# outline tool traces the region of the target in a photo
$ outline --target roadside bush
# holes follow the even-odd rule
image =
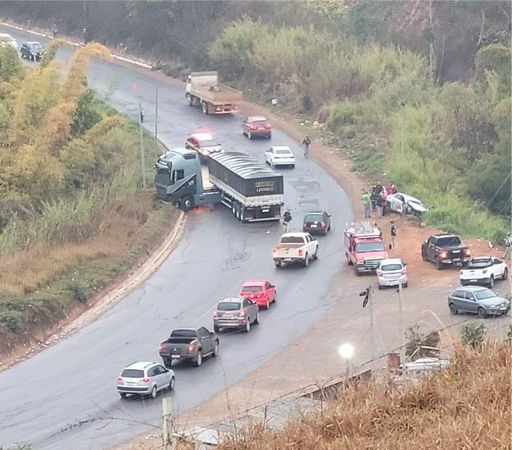
[[[69,283],[67,288],[70,292],[71,293],[74,300],[80,303],[86,303],[88,298],[88,294],[87,291],[83,285],[78,282],[74,281],[70,283]]]
[[[461,330],[461,337],[463,344],[471,347],[474,349],[480,349],[484,343],[487,331],[486,326],[482,323],[472,322],[464,325]]]
[[[17,311],[4,311],[0,313],[0,323],[4,324],[5,326],[10,332],[15,333],[19,331],[21,326],[21,313]]]

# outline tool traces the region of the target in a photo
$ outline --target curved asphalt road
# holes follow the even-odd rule
[[[144,283],[98,320],[56,345],[0,374],[0,447],[30,442],[38,449],[98,449],[132,437],[161,423],[161,400],[120,400],[115,388],[115,379],[122,367],[136,360],[159,360],[157,346],[174,327],[203,325],[210,328],[212,307],[221,297],[236,295],[242,281],[253,278],[269,278],[278,287],[278,305],[261,313],[261,323],[248,334],[221,334],[221,355],[215,359],[208,359],[200,369],[176,366],[177,386],[172,398],[176,413],[198,405],[214,394],[242,378],[278,352],[322,315],[336,294],[331,282],[342,269],[343,251],[342,228],[351,218],[350,200],[337,184],[313,162],[304,159],[297,143],[278,130],[273,130],[272,144],[288,145],[296,151],[297,167],[293,170],[284,170],[286,204],[292,209],[293,229],[301,227],[302,214],[312,209],[325,208],[333,214],[333,231],[325,238],[320,238],[320,259],[307,269],[291,267],[276,271],[271,258],[271,250],[283,230],[278,223],[242,224],[235,220],[227,208],[220,206],[211,212],[189,213],[185,235],[171,257]],[[190,108],[185,101],[182,87],[158,81],[148,74],[112,63],[95,61],[90,64],[89,83],[121,111],[136,119],[140,100],[145,111],[145,126],[153,128],[155,86],[159,88],[159,137],[169,147],[183,145],[187,136],[200,126],[211,129],[226,150],[243,150],[263,160],[263,152],[270,145],[267,140],[249,141],[241,135],[240,116],[222,117],[203,116],[199,108]],[[21,41],[42,39],[7,31]],[[69,58],[69,49],[61,49],[60,58]]]

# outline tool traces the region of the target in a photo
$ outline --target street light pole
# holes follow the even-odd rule
[[[143,189],[145,189],[146,185],[145,172],[145,165],[144,150],[143,141],[142,112],[142,108],[140,100],[139,103],[139,120],[140,142],[141,165],[142,185]]]
[[[159,155],[158,136],[158,87],[156,87],[155,94],[155,129],[154,133],[155,137],[155,147],[156,157],[157,159]]]
[[[399,311],[399,331],[400,335],[399,339],[400,353],[400,362],[403,366],[405,363],[405,349],[403,344],[404,332],[403,326],[402,307],[402,283],[400,283],[398,289]]]

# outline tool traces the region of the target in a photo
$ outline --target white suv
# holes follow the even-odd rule
[[[173,391],[175,384],[175,376],[174,371],[166,368],[162,364],[151,362],[135,362],[125,368],[117,378],[117,389],[122,399],[126,398],[128,394],[141,395],[149,395],[154,399],[159,391],[167,389]]]
[[[402,259],[394,258],[392,259],[385,259],[381,260],[376,272],[377,276],[379,289],[388,286],[397,286],[401,284],[403,288],[407,287],[408,282],[406,265],[400,260]]]

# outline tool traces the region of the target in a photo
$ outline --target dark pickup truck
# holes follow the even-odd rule
[[[206,328],[202,327],[197,329],[191,328],[184,328],[173,330],[169,338],[160,344],[159,352],[166,367],[170,368],[173,361],[191,360],[197,367],[202,366],[203,358],[210,355],[215,356],[219,353],[219,340],[214,333],[209,331]]]
[[[435,265],[437,269],[441,269],[446,265],[455,265],[466,266],[470,259],[470,251],[467,245],[463,244],[458,236],[447,234],[440,234],[431,236],[422,244],[421,251],[422,259],[425,261],[432,261]]]

